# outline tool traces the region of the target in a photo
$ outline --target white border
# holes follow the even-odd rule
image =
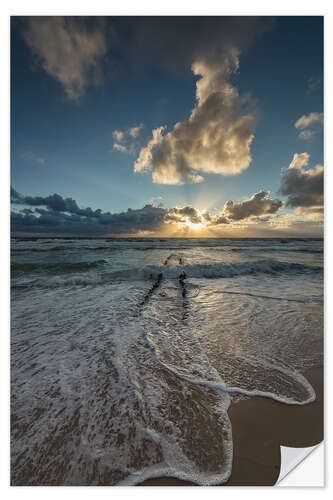
[[[303,488],[290,490],[277,488],[228,488],[206,488],[204,492],[199,488],[133,488],[59,488],[27,487],[13,488],[9,487],[9,310],[9,181],[9,15],[71,15],[237,15],[325,15],[325,36],[326,46],[325,89],[333,88],[329,61],[333,58],[329,49],[332,41],[331,18],[331,2],[324,0],[318,0],[311,2],[304,0],[280,0],[276,3],[262,0],[238,0],[238,2],[223,2],[219,0],[206,0],[202,2],[171,0],[160,2],[149,0],[124,0],[117,2],[106,0],[97,0],[87,3],[81,1],[59,0],[55,3],[46,3],[41,0],[4,0],[0,5],[1,67],[1,116],[1,174],[0,190],[2,243],[1,247],[1,315],[2,325],[0,337],[2,358],[0,366],[2,411],[1,416],[1,487],[2,498],[12,498],[23,497],[28,499],[65,497],[72,498],[89,498],[93,495],[115,497],[133,494],[136,498],[154,496],[164,497],[190,495],[191,497],[199,495],[231,496],[243,493],[249,498],[267,498],[267,494],[273,495],[281,493],[292,496],[298,495],[313,498],[314,490]],[[326,200],[325,204],[326,218],[325,252],[327,257],[330,248],[332,231],[327,227],[331,217],[330,199],[333,187],[331,180],[329,161],[332,141],[326,140],[326,164],[325,184]],[[330,297],[330,284],[332,280],[330,259],[325,257],[326,305]],[[325,92],[326,137],[329,138],[330,97],[329,92]],[[326,316],[326,360],[330,359],[329,343],[331,316]],[[316,491],[314,495],[327,494],[331,488],[329,476],[326,480],[328,487]],[[330,422],[329,415],[330,401],[326,401],[326,421]],[[331,363],[326,363],[325,369],[327,382]],[[327,457],[329,450],[327,450],[325,468],[330,469]],[[330,429],[325,429],[326,442]]]

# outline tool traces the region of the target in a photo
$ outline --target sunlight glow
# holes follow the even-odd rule
[[[186,217],[186,221],[183,224],[193,230],[198,230],[203,228],[204,226],[204,224],[200,223],[194,223],[190,221],[188,217]]]

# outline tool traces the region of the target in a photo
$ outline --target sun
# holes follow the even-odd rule
[[[201,223],[194,223],[190,221],[188,217],[186,217],[186,219],[184,223],[184,225],[188,227],[193,230],[197,230],[202,229],[204,225]]]

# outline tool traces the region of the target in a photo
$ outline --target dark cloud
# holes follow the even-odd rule
[[[310,156],[306,153],[297,154],[296,152],[288,168],[283,171],[281,180],[280,191],[282,195],[287,196],[287,200],[286,205],[293,208],[302,208],[306,209],[323,208],[323,194],[324,168],[320,164],[312,168],[308,168]]]
[[[182,72],[190,67],[194,59],[207,58],[212,61],[220,58],[222,52],[233,46],[244,51],[257,36],[271,28],[275,18],[269,17],[242,16],[210,17],[145,16],[128,17],[39,16],[19,17],[22,24],[22,36],[38,64],[52,77],[60,83],[69,99],[78,100],[90,85],[98,85],[102,82],[106,71],[119,72],[119,62],[127,59],[137,69],[143,70],[147,64],[159,65],[165,68]],[[111,69],[107,70],[105,61]]]
[[[219,225],[229,225],[236,221],[247,219],[250,223],[257,219],[263,222],[264,216],[268,217],[276,213],[282,205],[282,201],[269,199],[269,191],[262,191],[253,195],[249,200],[237,203],[230,200],[226,203],[222,212],[216,215],[203,211],[191,206],[166,208],[149,204],[139,209],[128,208],[126,212],[116,213],[104,212],[100,209],[80,208],[75,200],[71,198],[64,198],[57,193],[47,197],[35,196],[25,196],[12,189],[11,193],[12,203],[17,206],[25,205],[25,207],[14,210],[11,215],[12,233],[25,232],[82,235],[109,235],[136,234],[144,231],[155,232],[168,231],[168,226],[175,224],[175,227],[189,229],[188,224],[199,224],[204,228],[212,228]]]
[[[64,198],[57,194],[46,197],[39,197],[23,196],[12,188],[11,193],[12,203],[28,205],[35,207],[34,211],[26,208],[11,214],[12,232],[30,232],[72,234],[112,234],[135,233],[139,231],[152,231],[160,229],[168,209],[147,205],[141,209],[134,210],[129,208],[127,212],[112,214],[98,209],[93,211],[90,207],[83,209],[79,208],[75,200],[71,198]]]
[[[60,195],[55,193],[55,194],[45,197],[38,196],[34,197],[30,196],[24,196],[20,194],[11,187],[11,203],[30,205],[28,206],[45,206],[49,209],[55,212],[67,212],[71,214],[75,214],[83,216],[92,217],[99,217],[101,213],[100,208],[94,211],[89,207],[85,209],[80,209],[77,204],[76,201],[71,198],[64,198]]]
[[[11,203],[19,204],[23,204],[24,203],[23,200],[25,198],[12,187],[11,188],[10,193],[10,197]]]
[[[210,225],[219,225],[230,224],[231,221],[226,217],[223,215],[219,215],[215,217],[210,219]]]
[[[283,204],[280,200],[268,198],[270,193],[271,192],[263,190],[255,194],[247,200],[237,203],[230,200],[225,203],[223,214],[225,216],[231,221],[237,221],[250,218],[256,216],[265,216],[275,214],[281,208]]]
[[[119,36],[118,43],[126,46],[129,54],[134,62],[141,67],[147,64],[158,64],[163,67],[177,71],[182,71],[186,68],[190,68],[194,60],[218,61],[225,52],[232,48],[236,48],[242,51],[246,50],[257,36],[271,29],[275,21],[273,17],[239,16],[199,16],[195,17],[168,16],[164,17],[149,17],[121,18],[117,24],[120,29],[122,24],[129,24],[129,29],[118,30]]]

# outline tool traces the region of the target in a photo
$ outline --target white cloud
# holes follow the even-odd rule
[[[124,130],[114,130],[112,135],[117,142],[113,144],[113,149],[119,152],[130,154],[135,154],[139,148],[139,144],[137,140],[140,133],[144,126],[142,122],[140,125],[131,127]],[[122,142],[124,144],[118,144]]]
[[[323,121],[323,113],[312,112],[311,114],[301,116],[296,122],[295,125],[296,128],[304,129],[316,123],[322,123]]]
[[[305,140],[312,140],[314,138],[315,134],[316,133],[312,130],[302,130],[299,134],[299,136],[298,137]]]
[[[253,132],[256,120],[256,113],[245,108],[246,103],[244,99],[239,96],[237,89],[228,82],[229,75],[238,70],[238,51],[231,49],[219,61],[207,61],[203,58],[194,62],[191,69],[195,75],[201,76],[196,85],[196,95],[197,103],[187,120],[176,123],[170,132],[164,133],[166,128],[162,126],[152,131],[153,136],[146,146],[142,148],[134,165],[134,172],[141,172],[152,171],[153,182],[164,184],[174,184],[195,183],[203,181],[202,173],[213,173],[223,175],[236,175],[249,167],[251,161],[250,146],[254,136]]]
[[[118,143],[114,143],[113,145],[113,149],[119,152],[126,153],[128,152],[127,147]]]
[[[136,138],[139,134],[143,127],[143,123],[142,122],[139,126],[133,127],[128,130],[129,135],[134,138]]]
[[[87,25],[84,18],[78,17],[42,17],[28,17],[26,27],[23,34],[25,41],[32,51],[38,58],[44,70],[51,76],[60,82],[63,87],[68,98],[72,100],[77,100],[83,95],[88,85],[98,85],[102,80],[101,60],[106,52],[106,40],[104,32],[103,22],[98,18],[93,27]]]
[[[323,123],[323,113],[313,112],[306,115],[302,115],[295,123],[295,128],[301,131],[299,133],[299,138],[306,140],[311,140],[315,135],[318,131],[318,129]]]
[[[116,141],[121,142],[123,141],[125,137],[125,133],[122,131],[118,130],[114,130],[113,132],[113,136]]]
[[[308,153],[304,152],[302,153],[295,153],[291,162],[289,166],[289,169],[302,169],[302,167],[307,166],[309,162],[310,156]]]

